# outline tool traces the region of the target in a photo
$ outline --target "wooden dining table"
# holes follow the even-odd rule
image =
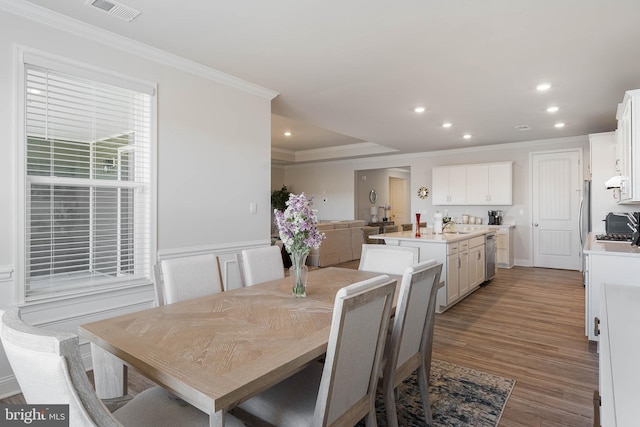
[[[309,271],[306,298],[292,297],[290,277],[123,315],[79,326],[79,335],[91,342],[96,390],[100,398],[115,398],[126,394],[126,366],[131,366],[148,378],[209,415],[211,426],[224,426],[224,414],[241,402],[265,390],[297,372],[326,352],[335,296],[339,289],[350,284],[374,277],[381,274],[334,267]]]

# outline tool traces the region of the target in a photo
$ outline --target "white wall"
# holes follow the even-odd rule
[[[241,87],[237,88],[216,82],[204,69],[177,61],[175,66],[166,64],[172,59],[151,50],[149,55],[140,54],[140,49],[120,49],[109,46],[113,37],[90,37],[97,30],[87,31],[82,27],[75,32],[63,30],[76,24],[67,24],[55,28],[0,10],[0,148],[4,154],[0,158],[0,309],[16,302],[15,266],[17,259],[14,231],[15,226],[16,124],[16,46],[20,45],[158,84],[158,238],[157,247],[160,256],[174,256],[185,253],[214,252],[222,255],[224,268],[229,263],[233,253],[242,248],[269,243],[270,201],[270,96]],[[151,284],[129,292],[112,292],[88,298],[45,304],[31,304],[23,309],[32,323],[57,329],[75,331],[78,324],[153,304],[153,289]],[[9,367],[0,353],[0,398],[17,390]],[[250,202],[257,202],[257,214],[249,214]]]
[[[354,219],[354,179],[356,171],[407,166],[411,167],[411,213],[421,211],[427,215],[422,217],[431,223],[436,210],[448,209],[450,216],[454,217],[466,213],[484,218],[486,224],[488,217],[486,212],[490,209],[500,209],[504,211],[505,222],[516,223],[515,234],[515,260],[518,265],[531,265],[530,178],[529,153],[579,147],[584,148],[585,165],[588,161],[588,138],[585,136],[572,138],[536,141],[464,149],[390,156],[303,165],[285,166],[285,180],[291,187],[293,192],[304,192],[326,198],[327,202],[318,204],[319,219]],[[421,200],[417,195],[418,188],[425,186],[431,191],[431,169],[436,166],[493,162],[513,161],[513,206],[433,206],[431,196]]]

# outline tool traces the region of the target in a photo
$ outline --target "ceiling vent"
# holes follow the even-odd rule
[[[136,18],[141,12],[129,7],[110,0],[87,0],[85,4],[99,9],[123,20],[129,22]]]
[[[530,126],[525,124],[526,125],[519,125],[514,127],[519,131],[530,131],[531,129],[531,127]]]

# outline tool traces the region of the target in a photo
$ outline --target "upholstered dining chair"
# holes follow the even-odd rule
[[[251,286],[256,284],[278,279],[284,278],[284,266],[282,258],[281,249],[275,245],[251,249],[242,250],[237,259],[239,264],[243,286]]]
[[[12,307],[3,312],[0,309],[0,336],[5,352],[27,404],[69,404],[69,425],[73,427],[87,427],[91,426],[108,427],[142,427],[209,426],[209,416],[191,405],[186,405],[170,398],[166,391],[160,387],[153,387],[143,391],[123,406],[111,413],[97,396],[85,372],[78,346],[78,336],[72,333],[56,332],[30,326],[22,321],[17,307]],[[226,426],[239,427],[244,425],[236,418],[227,414],[225,418]]]
[[[211,254],[188,256],[163,260],[157,264],[154,271],[155,275],[157,306],[163,305],[212,294],[223,291],[223,287],[218,256]]]
[[[358,269],[364,271],[370,271],[385,274],[402,275],[406,267],[418,263],[419,259],[419,248],[412,247],[368,244],[363,244],[360,261]]]
[[[343,287],[336,295],[325,363],[315,362],[289,378],[239,405],[238,410],[252,423],[266,423],[281,427],[353,425],[365,417],[367,427],[376,426],[375,401],[380,362],[390,319],[390,309],[397,282],[384,275]]]
[[[406,268],[401,283],[392,327],[386,343],[382,380],[388,427],[398,427],[398,418],[396,410],[396,391],[399,384],[417,370],[426,425],[432,425],[432,416],[428,396],[429,378],[435,314],[435,302],[442,268],[442,264],[433,259]]]

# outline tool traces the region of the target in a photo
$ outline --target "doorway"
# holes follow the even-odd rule
[[[396,224],[409,223],[407,217],[411,211],[411,199],[410,195],[411,181],[411,171],[409,166],[401,167],[360,170],[355,171],[355,213],[354,218],[370,222],[374,214],[380,221],[384,215],[383,206],[391,205],[391,215],[395,215],[397,219],[391,219]],[[392,183],[392,179],[402,180],[404,182],[396,181]],[[375,197],[371,197],[372,191]]]
[[[389,197],[391,208],[391,213],[390,220],[394,222],[397,225],[405,224],[410,222],[408,218],[406,204],[407,206],[407,180],[403,178],[391,177],[389,179]]]
[[[582,149],[531,153],[530,162],[532,173],[532,242],[533,266],[538,267],[577,270],[581,270],[581,255],[579,217],[582,175],[581,161],[582,157]]]

